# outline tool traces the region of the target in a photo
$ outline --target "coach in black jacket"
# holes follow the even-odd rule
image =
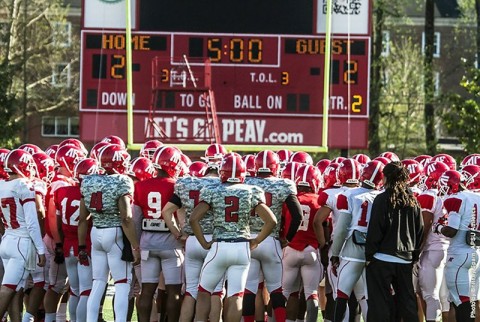
[[[399,308],[397,313],[402,317],[403,321],[414,322],[418,321],[416,300],[412,280],[412,266],[418,259],[423,236],[423,223],[420,206],[408,187],[409,174],[407,169],[399,162],[393,162],[386,165],[383,171],[385,180],[385,191],[377,196],[373,203],[370,221],[368,228],[365,250],[367,263],[366,274],[368,293],[368,311],[367,322],[386,321],[393,321],[395,307]],[[396,299],[392,297],[391,287],[393,287]]]

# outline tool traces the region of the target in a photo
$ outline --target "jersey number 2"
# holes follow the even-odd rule
[[[226,204],[225,211],[225,222],[238,222],[239,199],[238,197],[232,196],[229,196],[225,197],[225,206]]]

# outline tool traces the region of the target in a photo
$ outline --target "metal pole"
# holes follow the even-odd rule
[[[132,60],[131,21],[131,11],[130,0],[126,0],[126,73],[127,95],[127,145],[130,149],[133,144],[133,108],[132,99],[133,95],[132,74]]]
[[[24,122],[23,133],[23,143],[26,143],[28,140],[28,133],[27,110],[27,31],[26,33],[27,27],[27,20],[28,0],[24,0],[23,21],[24,25],[23,36],[23,118]]]
[[[328,121],[330,96],[330,76],[331,72],[330,68],[331,48],[331,32],[332,10],[332,0],[327,0],[326,25],[325,45],[324,66],[324,84],[323,111],[323,118],[324,118],[322,134],[322,146],[324,147],[328,146]]]

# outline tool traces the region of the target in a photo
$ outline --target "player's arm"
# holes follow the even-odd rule
[[[257,215],[261,218],[264,223],[261,230],[257,235],[251,242],[251,248],[253,249],[272,233],[272,231],[275,227],[277,223],[275,216],[268,206],[262,203],[260,203],[254,208]]]
[[[302,211],[301,206],[296,195],[291,194],[286,198],[285,203],[287,205],[291,218],[290,225],[287,232],[285,237],[289,243],[293,238],[297,231],[301,223],[302,217]]]
[[[175,237],[175,238],[179,239],[181,236],[181,230],[179,226],[177,224],[174,217],[173,213],[181,208],[181,202],[179,197],[175,194],[171,197],[171,198],[169,202],[164,206],[161,212],[161,215],[170,231]]]
[[[447,213],[448,221],[447,225],[439,222],[435,223],[432,229],[434,233],[441,234],[447,237],[452,238],[456,235],[460,226],[461,222],[461,218],[460,209],[462,205],[462,200],[458,198],[454,197],[450,197],[445,200],[443,205]]]
[[[117,203],[120,214],[122,228],[124,233],[131,245],[135,259],[133,265],[139,264],[140,260],[140,253],[139,242],[137,238],[136,230],[135,225],[133,219],[131,203],[131,197],[128,193],[120,197],[119,196]]]
[[[53,194],[52,194],[47,206],[47,211],[46,215],[47,223],[49,226],[53,239],[55,243],[61,243],[62,239],[60,234],[58,230],[58,222],[56,208]]]
[[[189,221],[191,228],[197,239],[201,245],[204,249],[209,249],[211,246],[211,241],[209,244],[206,240],[199,222],[205,215],[210,208],[209,204],[203,201],[201,201],[193,210]]]
[[[36,193],[35,196],[35,203],[37,214],[38,219],[41,233],[42,236],[46,235],[45,234],[44,224],[45,218],[45,208],[42,195],[38,193]]]
[[[34,195],[33,194],[31,199],[24,199],[23,210],[25,216],[25,220],[29,234],[29,235],[33,242],[39,256],[38,266],[42,267],[46,264],[45,251],[45,247],[42,238],[36,210]]]
[[[320,249],[321,249],[325,246],[326,242],[325,234],[324,230],[323,223],[318,220],[314,220],[319,216],[320,207],[315,214],[313,224],[313,229]]]
[[[142,226],[143,212],[141,207],[135,204],[133,204],[132,209],[132,213],[134,225],[135,226],[136,236],[138,240],[139,244],[140,242],[140,241],[142,233]]]
[[[84,247],[86,246],[86,239],[88,231],[88,218],[90,214],[85,204],[84,198],[82,197],[80,201],[79,213],[78,230],[78,240],[79,246]]]
[[[352,214],[348,212],[341,212],[334,228],[333,239],[331,248],[332,250],[332,256],[338,257],[343,246],[346,238],[348,234],[348,229],[352,220]]]

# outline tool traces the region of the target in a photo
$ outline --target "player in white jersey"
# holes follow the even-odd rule
[[[30,180],[35,172],[35,163],[31,155],[24,151],[16,149],[9,152],[4,163],[6,171],[11,175],[7,181],[0,181],[0,204],[2,225],[5,231],[0,248],[0,254],[5,270],[0,291],[0,316],[4,316],[11,301],[17,292],[24,288],[28,273],[34,270],[36,265],[45,266],[45,248],[41,236],[35,203],[35,193],[34,188]]]
[[[338,166],[335,171],[335,177],[337,181],[335,185],[322,191],[319,195],[319,203],[321,207],[318,214],[313,221],[323,224],[328,218],[331,219],[331,224],[333,228],[330,240],[326,242],[331,245],[331,241],[333,240],[333,232],[340,213],[337,207],[337,196],[347,190],[358,186],[361,166],[360,163],[353,159],[344,159]],[[333,273],[331,263],[329,263],[327,269],[327,276],[329,285],[331,286],[332,290],[326,290],[327,303],[326,310],[326,320],[333,320],[334,302],[337,292],[336,288],[337,282],[337,277]],[[330,165],[324,173],[324,177],[332,174],[330,169]],[[328,254],[329,260],[331,256],[331,251],[329,248]]]
[[[252,261],[250,266],[243,305],[244,309],[243,316],[245,322],[249,322],[253,321],[255,311],[255,295],[258,289],[260,274],[262,268],[266,286],[270,294],[270,301],[272,305],[273,313],[277,322],[283,322],[286,318],[286,301],[283,295],[282,282],[282,254],[281,245],[279,238],[280,225],[282,214],[282,208],[284,204],[287,206],[291,215],[291,222],[286,235],[286,241],[288,242],[292,240],[300,224],[302,216],[301,206],[297,198],[297,192],[295,184],[290,180],[277,177],[280,165],[279,159],[275,152],[269,150],[265,150],[257,154],[255,161],[255,166],[257,173],[257,177],[247,177],[246,183],[252,185],[262,188],[265,194],[266,204],[273,212],[277,220],[277,225],[270,236],[256,249],[252,253]],[[253,214],[250,220],[251,232],[253,236],[257,233],[259,233],[263,223],[260,219]]]
[[[229,321],[240,321],[242,316],[242,297],[245,287],[250,261],[250,250],[256,248],[269,235],[276,224],[276,220],[272,212],[265,204],[265,198],[262,190],[257,187],[242,184],[246,175],[246,168],[240,156],[230,155],[224,158],[220,170],[221,184],[202,189],[200,197],[201,201],[193,211],[190,220],[191,228],[204,249],[210,249],[202,268],[196,308],[196,321],[207,321],[210,309],[210,295],[223,277],[225,275],[228,280],[227,295],[227,307],[226,315]],[[213,238],[211,242],[207,242],[204,236],[199,222],[205,215],[210,208],[213,214],[214,225]],[[262,228],[255,238],[251,239],[249,221],[252,210],[258,214],[264,223]]]
[[[200,192],[202,188],[210,185],[214,186],[220,184],[217,168],[207,168],[207,176],[200,178],[190,176],[179,178],[175,184],[174,190],[174,194],[170,200],[165,206],[162,211],[162,216],[170,230],[175,235],[177,239],[185,241],[185,296],[183,300],[180,318],[180,321],[190,322],[194,316],[195,305],[198,293],[198,287],[201,270],[208,251],[203,248],[195,237],[189,223],[191,213],[195,207],[200,201]],[[219,321],[221,310],[221,298],[223,286],[220,282],[220,286],[216,288],[212,296],[211,310],[209,320],[213,322]],[[213,215],[207,214],[200,223],[205,237],[208,242],[212,241],[213,227]],[[176,223],[174,216],[174,212],[182,208],[185,213],[185,223]]]
[[[463,178],[459,172],[454,170],[448,170],[439,178],[439,190],[441,195],[447,195],[443,202],[447,215],[448,223],[438,222],[433,225],[433,232],[451,238],[447,253],[447,261],[445,269],[445,276],[451,301],[455,307],[456,321],[475,321],[475,313],[478,305],[480,276],[480,247],[478,232],[480,225],[480,219],[478,215],[478,209],[480,209],[480,196],[473,192],[466,190],[463,182]]]
[[[425,315],[426,321],[439,321],[443,314],[445,320],[448,316],[449,306],[448,297],[448,293],[444,279],[444,271],[447,258],[447,251],[449,244],[449,239],[440,234],[434,234],[431,229],[433,223],[444,220],[444,214],[442,197],[438,196],[438,178],[449,168],[446,166],[437,162],[432,164],[425,174],[423,185],[426,189],[416,197],[421,207],[424,224],[424,241],[422,245],[422,252],[418,264],[418,283],[420,288],[420,292],[425,302],[426,308]]]
[[[337,208],[340,212],[340,216],[334,229],[334,237],[331,249],[332,254],[331,258],[331,262],[338,279],[335,307],[334,321],[339,322],[343,321],[350,295],[354,291],[356,297],[361,307],[362,311],[363,319],[366,320],[367,310],[367,295],[365,275],[365,243],[373,200],[380,193],[379,189],[382,183],[383,177],[383,163],[374,160],[369,162],[364,166],[360,180],[362,183],[361,187],[347,190],[338,196],[337,201]]]
[[[87,321],[97,321],[101,301],[110,273],[115,283],[115,295],[114,308],[116,321],[126,321],[128,308],[128,299],[132,274],[132,264],[140,263],[140,250],[131,211],[131,200],[133,193],[133,182],[129,177],[123,174],[127,170],[130,157],[124,149],[117,145],[112,144],[104,147],[99,153],[100,165],[105,171],[107,175],[91,175],[83,178],[80,189],[82,196],[80,203],[80,210],[78,228],[78,235],[79,249],[86,249],[86,237],[88,229],[87,219],[91,213],[93,227],[91,231],[92,250],[91,257],[93,280],[93,285],[87,304]],[[79,261],[83,260],[79,255]]]

